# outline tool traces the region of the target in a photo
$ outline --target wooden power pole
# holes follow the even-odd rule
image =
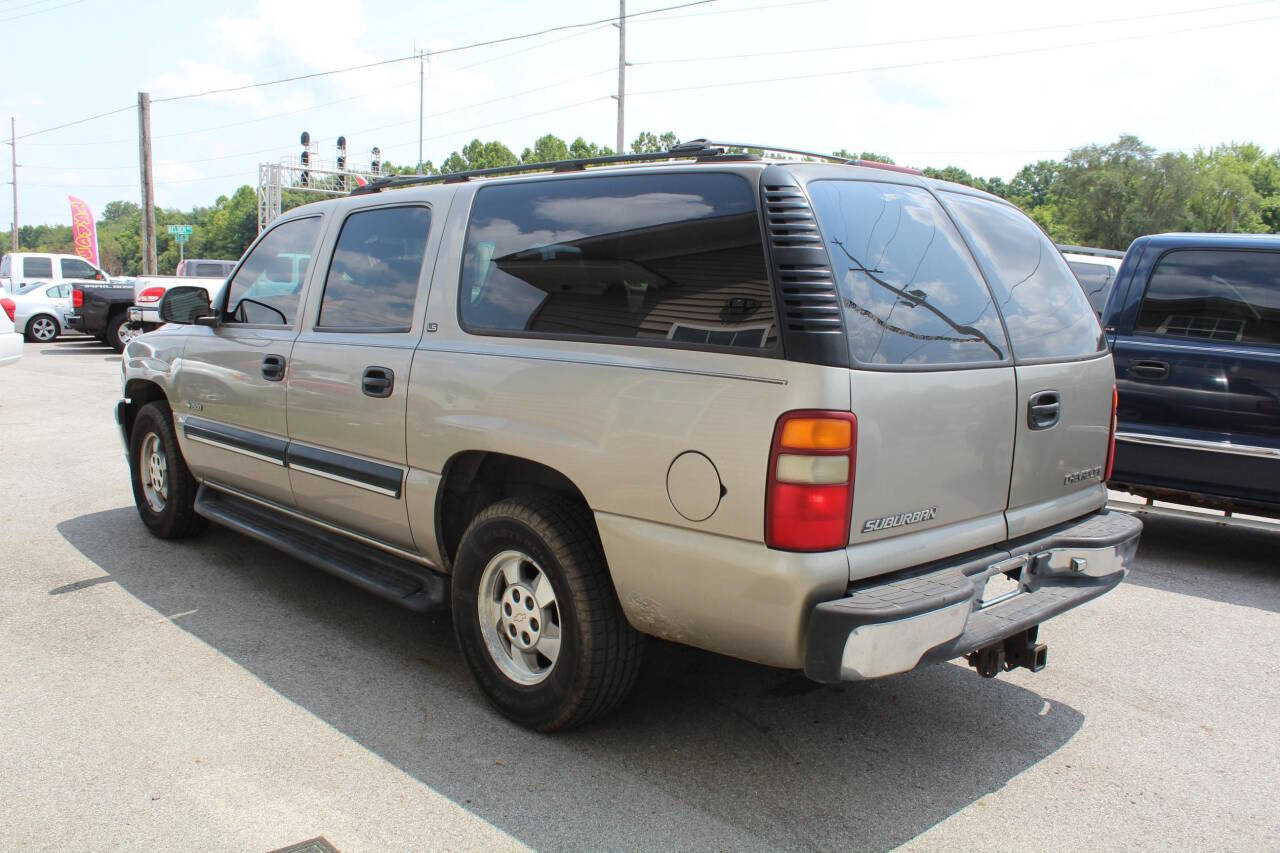
[[[617,148],[615,153],[620,154],[625,153],[624,144],[625,136],[624,125],[625,103],[625,70],[626,66],[625,37],[625,23],[626,19],[625,6],[625,0],[620,0],[620,9],[618,22],[619,34],[619,50],[617,108]]]
[[[157,275],[157,266],[153,180],[152,175],[152,160],[149,93],[139,92],[138,100],[140,176],[142,203],[142,275]]]
[[[17,167],[16,158],[16,126],[15,119],[11,116],[11,158],[13,193],[13,215],[11,241],[12,250],[15,254],[19,250],[18,229],[18,188],[16,171]]]

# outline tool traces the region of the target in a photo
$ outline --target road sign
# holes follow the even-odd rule
[[[189,232],[171,232],[176,242],[181,245],[188,241],[190,234]]]
[[[179,236],[183,239],[188,238],[191,234],[193,229],[191,225],[181,224],[183,225],[169,225],[167,230],[169,234]]]

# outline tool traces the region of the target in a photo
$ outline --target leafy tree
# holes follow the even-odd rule
[[[657,136],[651,132],[645,131],[640,133],[632,143],[631,148],[631,153],[657,153],[667,151],[679,144],[680,140],[673,132],[669,131]]]
[[[864,151],[860,153],[854,153],[842,148],[833,152],[833,156],[845,159],[856,160],[860,160],[883,163],[892,165],[895,164],[894,159],[886,155],[868,151]]]
[[[569,146],[560,138],[552,134],[546,134],[536,140],[533,147],[524,149],[520,159],[522,163],[556,162],[570,159],[572,155]]]
[[[584,159],[597,157],[610,156],[616,154],[612,149],[606,146],[598,146],[595,142],[588,143],[583,137],[579,136],[569,145],[569,151],[572,158],[577,159]]]
[[[453,151],[440,167],[440,173],[448,173],[506,166],[517,165],[519,161],[515,154],[501,142],[495,140],[485,143],[477,138],[462,148],[461,152]]]

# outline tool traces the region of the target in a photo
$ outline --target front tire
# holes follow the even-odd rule
[[[555,496],[502,500],[479,513],[464,533],[454,565],[452,599],[455,632],[467,663],[483,691],[500,712],[524,726],[546,732],[578,726],[613,710],[633,688],[641,660],[643,637],[628,624],[619,604],[589,512],[578,505]]]
[[[164,402],[153,402],[144,406],[135,418],[130,438],[130,468],[135,504],[142,520],[154,535],[163,539],[185,538],[203,532],[209,521],[195,513],[194,506],[198,485],[187,467],[178,444],[170,410]]]
[[[54,318],[46,314],[42,314],[34,317],[29,321],[26,328],[25,337],[28,342],[41,343],[47,343],[55,341],[60,333],[59,325]]]

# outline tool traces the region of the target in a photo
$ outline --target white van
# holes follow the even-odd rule
[[[102,269],[75,255],[44,253],[9,253],[0,258],[0,288],[12,293],[33,282],[92,281],[108,281],[110,277]]]

